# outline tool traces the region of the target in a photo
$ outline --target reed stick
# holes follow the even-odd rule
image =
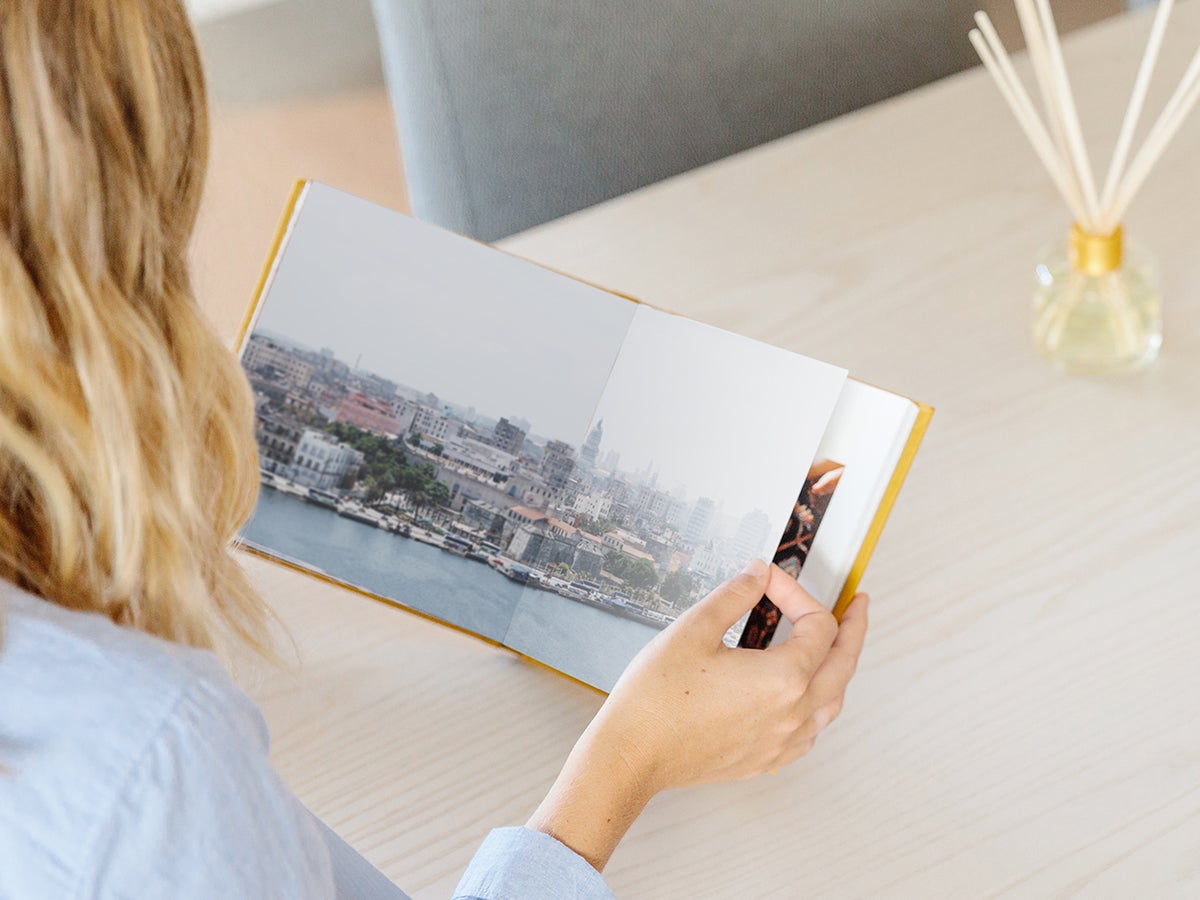
[[[1068,205],[1076,216],[1083,216],[1084,205],[1076,184],[1068,173],[1065,159],[1058,153],[1010,59],[988,14],[981,11],[974,15],[979,28],[968,35],[987,68],[988,68],[1030,142]],[[990,67],[987,57],[989,53],[995,64]],[[986,43],[986,47],[979,47],[980,38]]]
[[[1170,15],[1174,4],[1174,0],[1160,0],[1122,124],[1106,178],[1100,204],[1106,224],[1110,220],[1121,176],[1124,172],[1136,128],[1139,121],[1150,82],[1155,68]]]
[[[1200,101],[1200,49],[1194,55],[1184,75],[1135,154],[1132,149],[1175,0],[1160,0],[1127,104],[1102,191],[1098,190],[1084,140],[1081,125],[1049,0],[1014,0],[1042,103],[1041,115],[1016,71],[987,13],[975,13],[976,28],[969,33],[971,42],[1081,228],[1090,234],[1111,235],[1135,196],[1190,113]]]
[[[1099,217],[1099,205],[1093,173],[1086,149],[1069,79],[1066,70],[1056,26],[1047,0],[1036,0],[1043,35],[1046,45],[1057,98],[1060,105],[1068,147],[1077,172],[1086,209],[1089,213],[1089,224],[1094,226]]]
[[[1062,152],[1056,152],[1049,136],[1033,102],[1021,81],[988,13],[980,11],[974,14],[974,19],[1014,96],[1024,114],[1024,118],[1018,113],[1018,120],[1034,147],[1042,161],[1070,209],[1078,214],[1085,207],[1079,192],[1079,186],[1072,177]]]
[[[1040,114],[987,14],[979,11],[969,37],[984,65],[1075,218],[1077,228],[1072,233],[1072,264],[1054,274],[1054,283],[1038,296],[1034,326],[1035,341],[1048,356],[1064,363],[1098,371],[1141,365],[1154,357],[1161,335],[1156,324],[1160,300],[1138,271],[1122,269],[1120,220],[1177,132],[1200,101],[1200,49],[1196,52],[1181,80],[1135,152],[1133,148],[1175,0],[1160,0],[1130,92],[1101,192],[1097,188],[1055,22],[1047,0],[1014,0],[1042,101]],[[1113,242],[1101,246],[1079,243],[1083,239]]]
[[[1142,146],[1123,176],[1116,198],[1106,212],[1104,225],[1115,228],[1158,161],[1171,141],[1200,99],[1200,51],[1198,49],[1184,77],[1151,130]]]
[[[1069,164],[1070,157],[1060,105],[1051,71],[1047,49],[1040,22],[1033,0],[1015,0],[1016,10],[1042,101],[1043,109],[1060,154],[1064,161],[1065,175],[1073,186],[1076,193],[1081,192],[1078,176],[1074,166]]]

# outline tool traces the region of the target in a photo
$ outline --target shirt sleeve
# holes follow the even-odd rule
[[[484,841],[466,870],[454,894],[454,900],[616,900],[598,870],[568,847],[546,834],[521,827],[494,829]]]
[[[313,820],[322,836],[331,858],[333,876],[337,900],[412,900],[382,873],[343,840],[323,822],[314,816]]]
[[[82,852],[86,858],[76,896],[113,899],[167,897],[179,900],[220,897],[289,898],[304,900],[335,897],[334,875],[328,846],[313,817],[284,784],[268,760],[266,726],[253,703],[229,683],[205,677],[188,686],[139,759],[135,759],[110,812]]]

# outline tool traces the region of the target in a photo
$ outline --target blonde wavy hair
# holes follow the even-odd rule
[[[0,0],[0,577],[61,606],[102,613],[115,622],[197,647],[224,649],[234,634],[262,648],[265,610],[231,553],[231,542],[254,506],[258,482],[251,393],[236,360],[208,327],[194,299],[186,258],[207,163],[208,132],[204,80],[189,21],[180,0]]]

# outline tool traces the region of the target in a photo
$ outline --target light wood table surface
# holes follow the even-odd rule
[[[635,825],[605,872],[618,896],[630,898],[832,897],[1200,897],[1200,239],[1200,118],[1189,123],[1129,216],[1126,230],[1163,261],[1167,337],[1160,362],[1142,374],[1110,380],[1064,377],[1035,356],[1029,336],[1032,265],[1042,245],[1065,234],[1065,212],[990,82],[977,70],[510,239],[511,251],[714,324],[847,366],[857,376],[934,404],[939,411],[865,581],[875,600],[868,645],[844,714],[805,760],[776,776],[660,796]],[[247,565],[294,635],[303,663],[286,672],[256,671],[247,678],[274,731],[274,760],[303,800],[415,898],[445,898],[488,829],[525,820],[601,699],[586,689],[470,637],[251,558]],[[1105,165],[1150,21],[1145,15],[1118,19],[1071,37],[1067,53],[1092,148]],[[1180,4],[1164,50],[1161,80],[1178,75],[1200,40],[1200,3]]]

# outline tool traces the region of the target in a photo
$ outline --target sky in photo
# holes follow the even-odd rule
[[[604,420],[601,452],[618,451],[622,470],[639,472],[650,466],[659,473],[658,486],[669,491],[682,482],[690,499],[707,496],[736,518],[757,508],[769,513],[772,539],[780,535],[816,451],[845,381],[845,370],[681,317],[643,306],[639,307],[595,416]],[[764,555],[774,548],[764,545]]]
[[[601,290],[328,187],[310,185],[254,327],[289,337],[314,349],[330,348],[340,359],[380,375],[493,418],[504,416],[529,419],[535,433],[580,445],[637,305]]]

